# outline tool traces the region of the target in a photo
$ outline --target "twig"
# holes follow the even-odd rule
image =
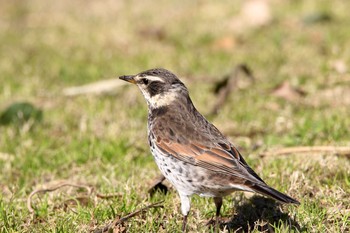
[[[244,73],[247,77],[253,81],[255,80],[255,79],[251,71],[247,65],[243,64],[238,64],[240,65],[235,66],[232,72],[228,75],[219,83],[217,85],[214,91],[218,95],[217,100],[211,111],[210,111],[209,115],[216,115],[225,102],[229,96],[229,95],[237,86],[238,76],[240,72]]]
[[[122,196],[122,194],[118,193],[105,194],[97,193],[96,192],[96,197],[103,199],[107,199],[111,198],[118,197]]]
[[[27,208],[30,214],[30,219],[29,219],[27,224],[29,225],[34,218],[35,216],[35,211],[33,207],[32,200],[34,195],[41,193],[51,192],[64,187],[68,186],[78,188],[82,188],[86,190],[87,190],[89,198],[93,193],[96,201],[96,198],[105,199],[107,199],[122,196],[120,193],[104,194],[100,194],[102,193],[95,192],[95,188],[87,185],[79,184],[72,183],[67,181],[64,181],[52,187],[36,189],[30,193],[27,199]],[[70,200],[75,200],[76,202],[75,198]]]
[[[314,146],[312,147],[292,147],[277,149],[261,153],[260,156],[262,157],[274,155],[299,154],[302,153],[325,153],[325,152],[339,155],[343,155],[350,158],[350,147],[346,147],[326,146]]]
[[[32,198],[35,194],[40,193],[51,192],[66,186],[74,187],[79,188],[83,188],[87,190],[89,195],[92,193],[93,189],[93,188],[86,185],[70,183],[68,182],[63,182],[53,187],[44,189],[37,189],[31,192],[27,199],[27,208],[31,215],[31,219],[35,218],[34,217],[34,213],[35,211],[32,206]]]
[[[100,233],[107,232],[110,231],[108,230],[120,224],[137,215],[146,211],[151,208],[163,208],[163,205],[160,203],[163,203],[163,201],[159,201],[161,202],[154,203],[147,206],[131,213],[121,218],[117,218],[111,223],[101,229],[97,229],[92,232],[96,233]]]

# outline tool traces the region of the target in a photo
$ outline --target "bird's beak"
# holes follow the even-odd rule
[[[120,76],[119,79],[126,81],[131,83],[136,84],[136,82],[134,78],[136,76],[132,75],[123,75],[125,76]]]

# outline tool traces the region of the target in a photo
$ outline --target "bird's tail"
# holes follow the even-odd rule
[[[256,184],[251,187],[255,192],[271,197],[283,203],[295,204],[299,205],[300,203],[300,202],[287,195],[280,192],[270,187],[265,184]]]

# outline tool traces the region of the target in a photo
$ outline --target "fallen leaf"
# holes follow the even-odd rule
[[[236,16],[231,20],[230,27],[233,31],[240,32],[245,30],[248,28],[257,28],[263,26],[264,26],[270,23],[272,19],[269,2],[266,0],[248,0],[250,1],[245,1],[238,16]]]
[[[298,100],[302,97],[306,95],[306,92],[298,88],[293,87],[289,82],[290,81],[284,81],[284,82],[277,86],[272,93],[273,96],[279,97],[288,101],[289,101],[293,102]]]
[[[166,195],[168,191],[168,187],[164,184],[162,183],[165,179],[166,178],[162,175],[159,175],[153,182],[153,183],[149,189],[148,192],[149,193],[151,197],[158,191],[165,195]]]
[[[225,36],[223,37],[218,39],[213,42],[212,47],[213,49],[220,50],[232,50],[236,45],[236,40],[231,36]]]
[[[347,71],[347,66],[345,62],[343,60],[339,59],[338,60],[332,61],[331,64],[331,68],[332,68],[337,72],[340,74],[345,74]]]

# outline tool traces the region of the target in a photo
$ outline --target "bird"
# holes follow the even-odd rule
[[[244,191],[258,193],[273,198],[281,203],[300,204],[297,200],[274,189],[265,183],[247,163],[234,145],[211,123],[196,109],[189,95],[189,91],[183,82],[172,72],[163,68],[157,68],[144,71],[134,75],[123,75],[118,78],[138,86],[146,101],[148,108],[148,142],[151,152],[158,167],[167,180],[175,187],[180,198],[181,206],[181,212],[183,216],[182,231],[186,231],[187,220],[191,204],[191,196],[196,195],[203,197],[212,197],[216,207],[216,226],[217,226],[224,197],[235,191]]]

